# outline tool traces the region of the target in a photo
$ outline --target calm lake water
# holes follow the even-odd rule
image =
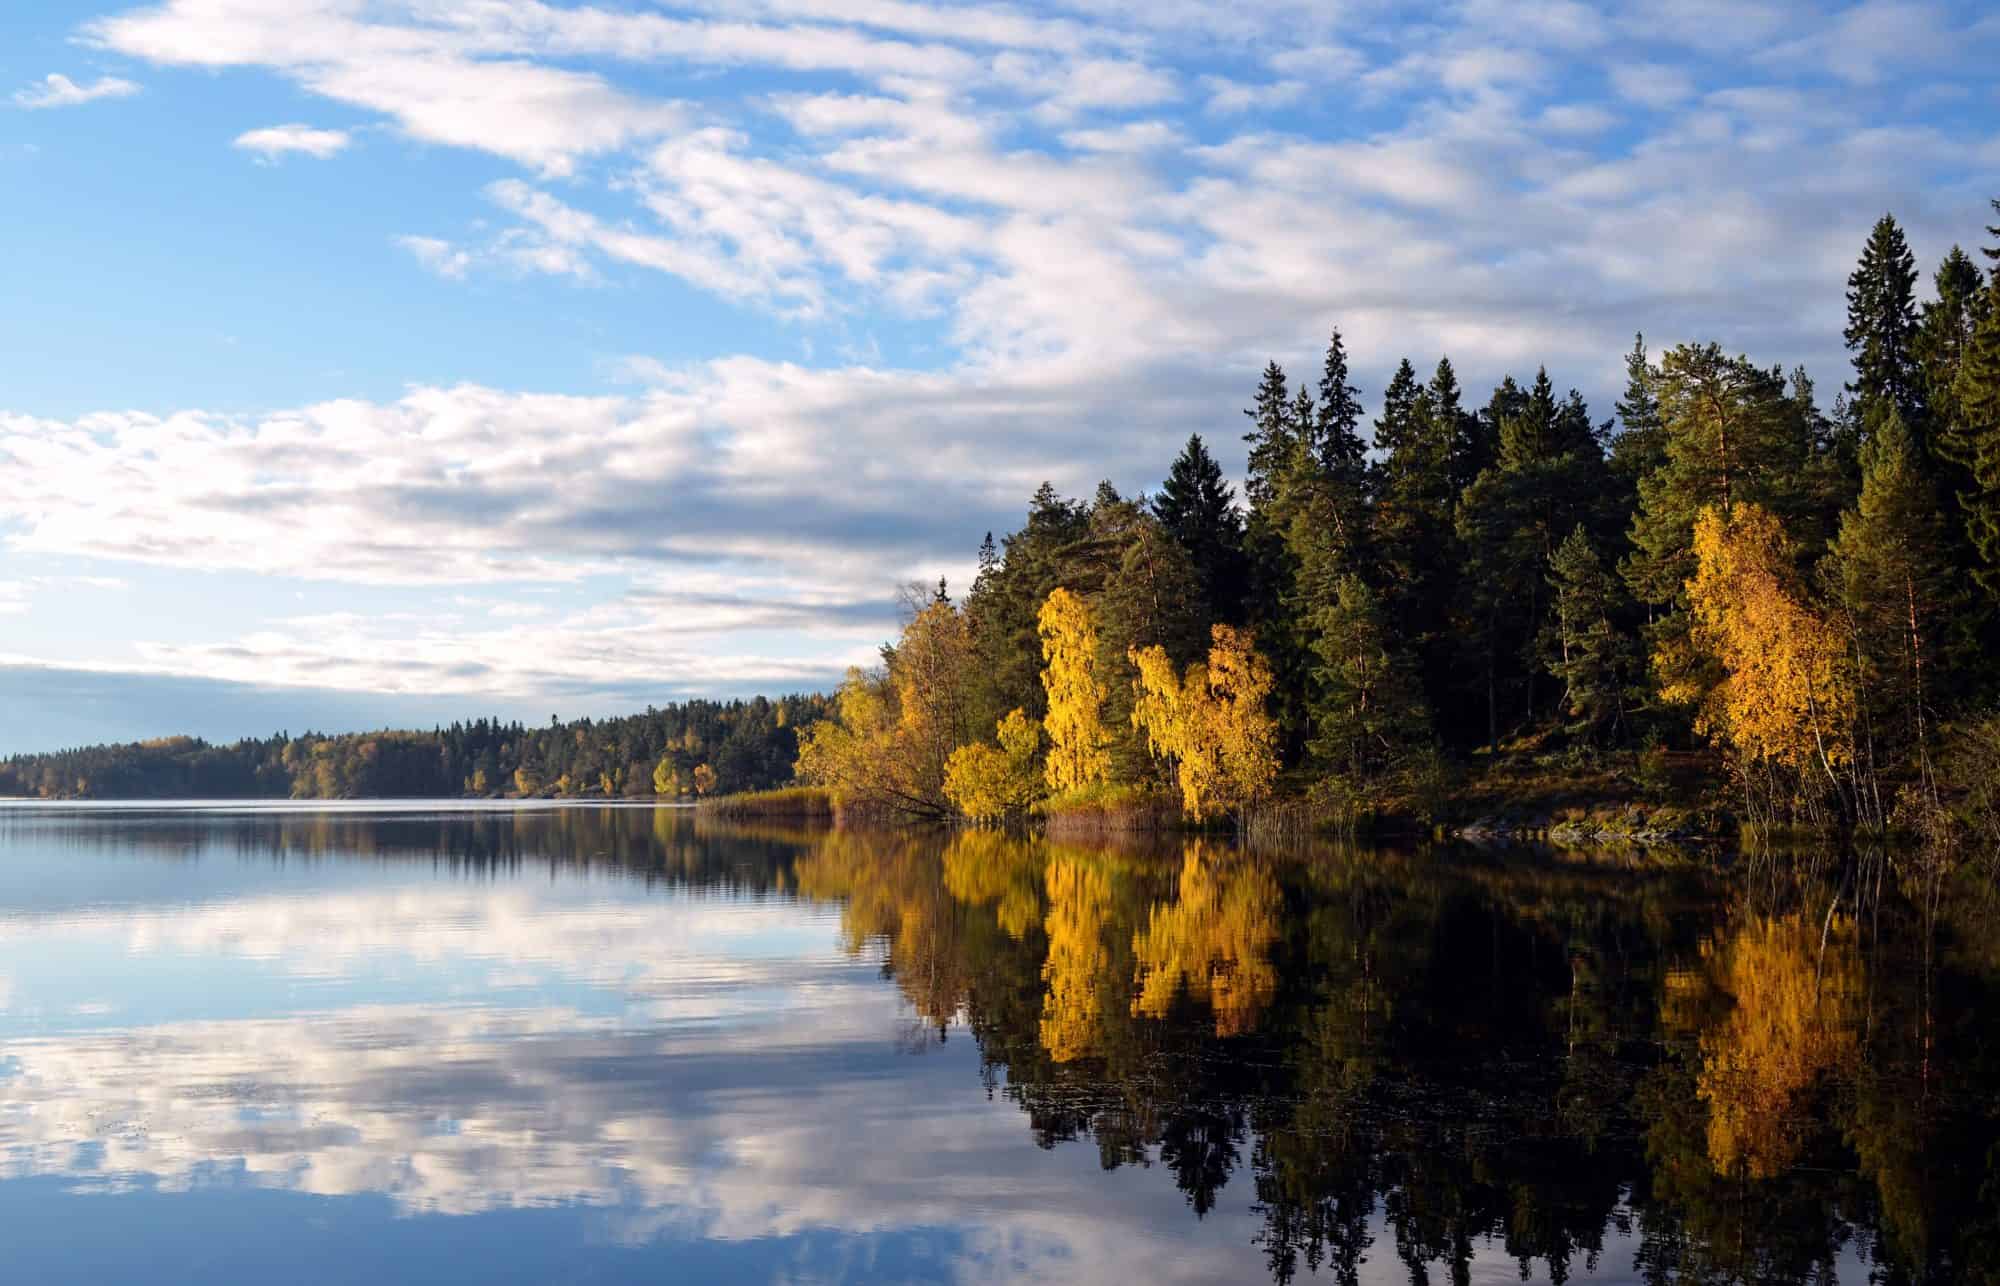
[[[1871,1282],[2000,1280],[2000,944],[1990,911],[1949,890],[1931,906],[1893,891],[1858,899],[1837,866],[1810,880],[1768,864],[1337,850],[1270,858],[1201,842],[1133,852],[1027,842],[990,834],[891,836],[721,829],[665,808],[0,809],[0,1273],[8,1282],[1107,1282]]]

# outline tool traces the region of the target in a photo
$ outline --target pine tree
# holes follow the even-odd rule
[[[1234,621],[1240,618],[1244,572],[1242,516],[1235,506],[1233,489],[1228,485],[1220,468],[1198,434],[1192,436],[1174,461],[1162,490],[1152,499],[1153,514],[1185,552],[1193,566],[1204,602],[1217,619]]]
[[[1946,453],[1966,469],[1970,478],[1957,495],[1965,517],[1966,533],[1981,562],[1973,575],[1989,594],[2000,595],[2000,277],[1987,290],[1987,307],[1963,355],[1953,390],[1957,417],[1942,444]]]
[[[1857,505],[1845,514],[1828,560],[1854,639],[1860,682],[1878,755],[1912,751],[1925,756],[1937,695],[1945,690],[1940,664],[1952,653],[1947,631],[1963,606],[1949,558],[1948,533],[1913,438],[1898,415],[1892,412],[1862,449],[1863,483]]]
[[[1417,393],[1411,416],[1412,428],[1401,447],[1381,462],[1372,515],[1371,537],[1385,608],[1394,635],[1417,661],[1432,708],[1441,708],[1446,700],[1451,649],[1443,646],[1448,607],[1459,557],[1452,511],[1459,489],[1454,483],[1454,464],[1468,430],[1454,373],[1447,358],[1439,362],[1431,382]]]
[[[1666,461],[1666,441],[1657,397],[1652,390],[1652,375],[1643,334],[1638,334],[1626,361],[1627,383],[1625,392],[1615,406],[1623,430],[1611,443],[1608,463],[1628,495],[1636,496],[1638,481]]]
[[[1693,571],[1692,534],[1695,518],[1705,506],[1727,507],[1740,500],[1752,500],[1787,515],[1797,511],[1797,485],[1806,447],[1799,439],[1800,426],[1782,379],[1741,357],[1725,358],[1718,345],[1681,345],[1667,353],[1653,375],[1666,442],[1666,459],[1639,482],[1639,509],[1632,519],[1631,536],[1635,549],[1622,568],[1635,599],[1660,609],[1673,605]]]
[[[1315,736],[1310,748],[1316,758],[1335,770],[1365,781],[1396,764],[1429,737],[1429,718],[1413,663],[1394,641],[1378,597],[1359,576],[1342,576],[1334,596],[1311,619],[1316,688],[1311,708]]]
[[[1872,433],[1894,408],[1921,441],[1926,418],[1922,383],[1913,350],[1917,327],[1915,258],[1893,216],[1885,214],[1875,223],[1857,266],[1848,279],[1848,319],[1843,338],[1854,357],[1855,379],[1847,388],[1855,394],[1862,423]]]
[[[1348,362],[1341,333],[1336,326],[1331,334],[1318,391],[1319,399],[1315,452],[1322,470],[1332,476],[1359,486],[1366,476],[1366,445],[1358,432],[1363,412],[1358,397],[1359,389],[1349,381]]]
[[[1292,419],[1292,405],[1284,372],[1275,361],[1270,361],[1264,371],[1251,408],[1244,411],[1254,427],[1243,438],[1249,447],[1246,483],[1246,496],[1253,510],[1268,502],[1276,490],[1279,473],[1288,466],[1299,437],[1299,431]]]
[[[1383,412],[1374,425],[1374,447],[1386,457],[1393,457],[1398,451],[1407,450],[1418,431],[1415,416],[1419,387],[1412,364],[1405,357],[1399,364],[1384,394]]]
[[[1564,540],[1551,563],[1548,580],[1554,599],[1554,616],[1547,649],[1549,673],[1565,685],[1560,707],[1570,718],[1569,732],[1595,744],[1615,734],[1626,712],[1626,694],[1636,675],[1637,643],[1616,624],[1622,594],[1617,580],[1606,570],[1585,528],[1578,524]]]
[[[1937,298],[1926,305],[1912,346],[1925,396],[1939,436],[1949,435],[1960,419],[1955,390],[1957,376],[1986,302],[1985,282],[1979,268],[1964,251],[1955,245],[1941,262],[1933,278]]]
[[[1459,641],[1473,651],[1487,706],[1487,742],[1496,743],[1501,703],[1517,695],[1523,719],[1533,724],[1538,715],[1539,642],[1549,622],[1545,575],[1563,535],[1579,524],[1595,530],[1609,525],[1606,501],[1613,493],[1600,442],[1582,398],[1574,392],[1558,403],[1545,369],[1525,396],[1507,382],[1495,395],[1495,407],[1512,407],[1500,423],[1498,460],[1461,497],[1458,513],[1458,537],[1466,552],[1466,592],[1460,596],[1469,618]]]

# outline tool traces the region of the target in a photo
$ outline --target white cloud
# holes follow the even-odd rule
[[[405,235],[395,238],[395,242],[414,256],[422,266],[442,277],[450,279],[462,279],[473,264],[473,255],[443,239],[416,235]]]
[[[17,91],[11,97],[16,106],[32,110],[55,108],[78,105],[98,100],[128,97],[140,93],[141,86],[129,80],[107,76],[87,84],[79,84],[64,75],[51,73],[40,82]]]
[[[1179,0],[1143,7],[1074,0],[1055,14],[895,0],[700,0],[641,7],[484,0],[167,0],[88,23],[88,40],[155,65],[261,69],[427,145],[469,149],[522,167],[478,178],[489,212],[394,242],[440,278],[551,276],[617,293],[657,271],[746,310],[766,355],[623,364],[652,387],[623,397],[568,397],[465,385],[226,417],[200,412],[1,422],[0,484],[14,546],[37,550],[355,583],[577,581],[717,560],[777,577],[771,600],[828,577],[855,616],[905,574],[958,563],[988,525],[1004,528],[1044,476],[1076,494],[1103,478],[1150,486],[1191,429],[1235,445],[1226,424],[1267,357],[1309,368],[1329,323],[1343,325],[1363,384],[1377,390],[1396,358],[1450,354],[1469,386],[1541,363],[1595,395],[1616,386],[1626,335],[1719,339],[1764,361],[1807,361],[1836,383],[1841,278],[1870,220],[1892,203],[1926,256],[1971,226],[1984,205],[1962,194],[1991,166],[1995,140],[1947,132],[1796,71],[1818,59],[1858,84],[1934,58],[1951,22],[1876,0],[1827,19],[1707,0],[1668,0],[1647,14],[1497,0],[1405,11],[1374,3],[1289,3],[1230,10]],[[500,651],[587,653],[592,629],[653,665],[707,675],[687,639],[633,640],[637,608],[623,598],[603,615],[433,623],[405,647],[343,622],[340,646],[379,652],[422,681],[575,682],[562,668],[502,664]],[[154,650],[156,664],[294,681],[317,667],[376,682],[282,622]],[[781,612],[676,602],[719,633],[774,630]],[[839,354],[847,366],[799,367],[767,357],[797,351]],[[1576,67],[1604,67],[1605,85],[1574,97]],[[854,638],[840,634],[819,659],[849,656]]]
[[[311,127],[303,124],[287,124],[250,130],[237,136],[232,144],[236,148],[257,153],[266,160],[275,160],[285,155],[300,154],[319,159],[328,159],[348,147],[351,140],[347,131]]]
[[[1218,76],[1203,77],[1202,86],[1207,95],[1206,110],[1212,115],[1236,115],[1292,105],[1304,97],[1308,87],[1302,80],[1283,80],[1260,84],[1245,83]]]

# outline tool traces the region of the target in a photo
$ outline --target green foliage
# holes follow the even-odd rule
[[[1430,738],[1429,719],[1413,664],[1394,643],[1377,595],[1359,576],[1342,576],[1331,601],[1318,609],[1311,619],[1316,685],[1312,707],[1315,736],[1310,748],[1317,760],[1343,776],[1363,782],[1372,781]]]
[[[1947,428],[1941,449],[1966,470],[1966,481],[1958,495],[1969,538],[1980,560],[1974,574],[1988,594],[2000,594],[2000,280],[1987,288],[1984,310],[1964,352],[1953,385],[1955,422]]]
[[[1846,514],[1827,560],[1852,636],[1861,694],[1869,709],[1868,739],[1875,754],[1925,755],[1937,696],[1946,689],[1945,663],[1959,659],[1949,632],[1966,605],[1948,558],[1949,547],[1936,493],[1924,471],[1916,443],[1894,407],[1862,450],[1863,484],[1856,507]]]
[[[0,794],[60,798],[324,798],[443,797],[500,793],[539,793],[568,776],[575,794],[602,796],[607,777],[626,795],[649,794],[656,764],[666,763],[685,781],[698,763],[711,763],[719,791],[759,789],[791,780],[798,727],[819,720],[831,703],[821,695],[729,702],[691,701],[617,719],[554,721],[542,729],[486,718],[426,731],[393,731],[341,734],[283,734],[219,745],[184,737],[19,756],[0,762]]]
[[[1241,607],[1243,567],[1243,520],[1235,505],[1233,489],[1226,482],[1221,468],[1198,435],[1191,435],[1181,454],[1175,458],[1160,492],[1152,501],[1152,511],[1164,532],[1184,550],[1192,567],[1203,604],[1211,611],[1233,616]]]
[[[1854,358],[1855,380],[1847,388],[1855,395],[1859,417],[1866,430],[1872,433],[1892,412],[1900,415],[1909,427],[1927,423],[1924,386],[1914,352],[1917,327],[1915,288],[1917,277],[1914,256],[1893,216],[1885,214],[1874,224],[1859,263],[1847,281],[1847,323],[1843,337]]]
[[[1548,672],[1565,686],[1559,706],[1570,720],[1567,730],[1591,743],[1601,743],[1615,736],[1626,714],[1627,692],[1636,680],[1638,650],[1635,639],[1619,626],[1622,596],[1620,584],[1605,568],[1585,528],[1580,525],[1572,530],[1552,559],[1548,579],[1556,610],[1544,643]]]

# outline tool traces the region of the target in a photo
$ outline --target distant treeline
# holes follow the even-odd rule
[[[544,728],[483,718],[426,731],[277,735],[219,746],[188,736],[16,756],[0,762],[0,795],[51,798],[331,798],[478,796],[674,796],[764,789],[791,780],[796,750],[795,728],[824,717],[828,700],[815,694],[725,702],[695,700],[616,719],[552,721]]]

